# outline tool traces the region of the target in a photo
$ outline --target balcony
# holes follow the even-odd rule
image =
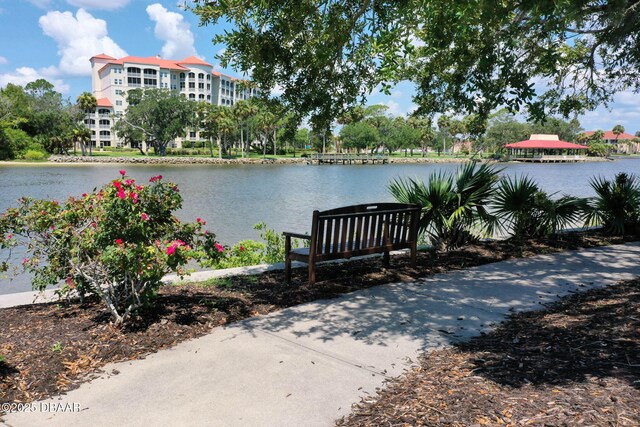
[[[138,73],[134,72],[128,72],[127,75],[129,77],[139,77],[137,78],[141,77],[141,73],[137,72]]]

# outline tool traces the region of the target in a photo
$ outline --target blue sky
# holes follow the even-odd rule
[[[57,89],[73,101],[82,92],[91,90],[88,59],[93,55],[103,53],[116,57],[128,55],[141,56],[159,55],[169,59],[180,59],[193,54],[213,64],[216,69],[231,75],[238,75],[232,71],[218,68],[215,56],[224,46],[211,44],[213,34],[224,30],[224,26],[199,28],[196,16],[177,7],[185,0],[159,0],[153,1],[131,0],[0,0],[0,88],[11,82],[23,85],[38,78],[45,78],[55,84]],[[609,130],[616,124],[622,124],[627,132],[633,134],[640,129],[640,95],[624,92],[617,95],[609,110],[603,107],[578,117],[585,130],[600,129]],[[368,97],[369,104],[385,103],[392,115],[405,115],[416,107],[411,101],[413,86],[406,82],[398,85],[389,96],[376,93]]]

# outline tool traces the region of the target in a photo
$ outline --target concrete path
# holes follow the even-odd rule
[[[35,413],[10,413],[4,421],[8,426],[149,426],[154,425],[193,426],[330,426],[335,419],[350,412],[351,405],[381,386],[386,378],[400,375],[422,350],[450,344],[490,329],[512,311],[535,309],[568,293],[611,284],[640,276],[640,243],[513,260],[429,277],[416,282],[390,284],[349,294],[337,299],[313,302],[218,329],[210,334],[136,361],[107,365],[104,375],[63,396],[34,404]]]

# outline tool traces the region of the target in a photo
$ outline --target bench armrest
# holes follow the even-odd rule
[[[297,233],[289,232],[283,232],[282,234],[285,236],[302,239],[309,240],[311,239],[311,236],[309,235]]]

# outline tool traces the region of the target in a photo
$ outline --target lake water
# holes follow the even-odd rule
[[[24,196],[62,200],[69,196],[89,192],[117,177],[119,169],[126,169],[127,175],[141,182],[147,182],[150,176],[159,175],[179,185],[184,200],[183,209],[177,214],[182,220],[193,221],[197,216],[206,219],[209,227],[224,244],[232,244],[240,240],[258,238],[252,226],[262,221],[278,232],[285,231],[307,232],[310,226],[311,214],[314,209],[322,210],[359,203],[393,201],[387,190],[388,183],[395,177],[410,177],[426,180],[433,171],[457,169],[458,164],[346,165],[263,165],[224,166],[198,165],[181,166],[159,165],[44,165],[28,166],[4,164],[0,166],[0,213],[16,204],[17,199]],[[547,192],[556,192],[585,197],[593,194],[589,181],[594,176],[613,177],[617,172],[640,173],[640,159],[624,159],[608,162],[553,164],[501,164],[506,175],[529,175]],[[0,294],[29,290],[29,284],[0,278]]]

